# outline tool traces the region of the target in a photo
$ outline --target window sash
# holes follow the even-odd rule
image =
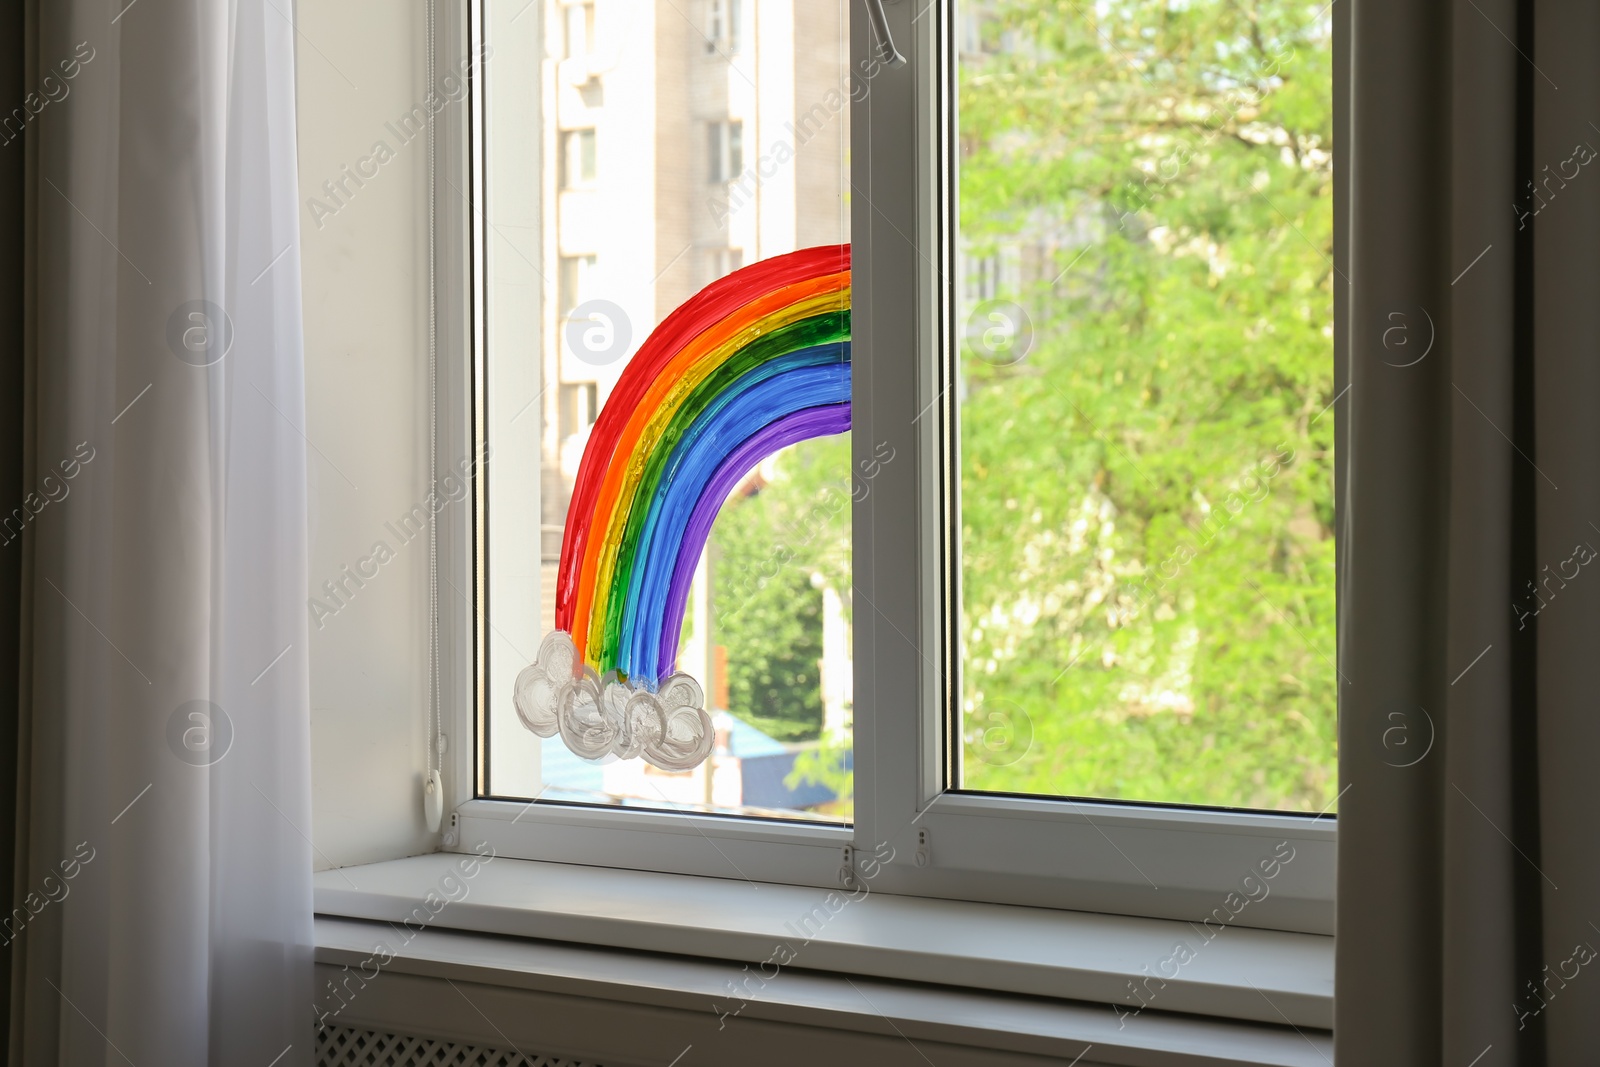
[[[463,0],[459,26],[446,17],[437,57],[440,63],[489,44],[494,59],[470,85],[469,107],[442,112],[437,131],[441,149],[435,206],[441,221],[440,290],[441,325],[439,477],[449,472],[450,462],[475,450],[491,457],[475,470],[473,510],[458,526],[442,522],[439,604],[448,731],[446,849],[487,842],[499,855],[830,888],[837,886],[853,839],[847,826],[499,800],[484,792],[490,680],[506,668],[487,655],[494,631],[510,632],[521,647],[538,647],[538,553],[491,551],[490,534],[511,522],[523,530],[539,522],[541,465],[537,418],[517,418],[527,398],[542,395],[538,360],[528,359],[528,327],[548,312],[582,299],[579,263],[538,274],[526,257],[527,239],[493,220],[539,217],[541,189],[528,178],[527,130],[538,129],[541,115],[535,81],[546,58],[538,11],[520,20],[518,6]],[[491,567],[522,589],[515,604],[489,602]],[[550,133],[541,151],[559,152],[559,134]],[[545,14],[562,15],[556,0],[539,0]]]
[[[739,120],[730,120],[725,127],[726,132],[725,179],[729,181],[735,180],[743,173],[743,123]]]
[[[858,365],[852,415],[856,470],[877,470],[855,513],[857,846],[885,841],[919,862],[887,864],[874,886],[892,892],[1202,920],[1284,842],[1296,857],[1274,879],[1269,897],[1252,905],[1243,925],[1331,933],[1334,856],[1334,820],[1112,802],[967,794],[950,790],[960,703],[954,676],[959,583],[956,389],[955,285],[956,26],[954,0],[938,0],[921,19],[891,4],[885,10],[908,67],[880,73],[853,113],[853,158],[864,164],[853,206],[855,338],[873,358]],[[896,459],[872,468],[873,454],[886,446]],[[852,32],[859,55],[864,25]]]

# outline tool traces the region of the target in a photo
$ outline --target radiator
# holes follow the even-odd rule
[[[317,1067],[600,1067],[595,1064],[519,1050],[507,1051],[483,1046],[327,1025],[317,1032]]]

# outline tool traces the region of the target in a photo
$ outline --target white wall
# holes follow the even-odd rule
[[[405,542],[389,527],[427,495],[427,148],[424,136],[404,143],[399,119],[426,96],[425,4],[380,0],[298,0],[297,71],[305,324],[311,525],[311,594],[337,607],[319,588],[384,544],[395,554],[338,609],[311,623],[311,675],[314,841],[319,869],[431,851],[436,843],[423,824],[421,798],[427,732],[427,538]],[[381,140],[393,155],[359,186],[347,177],[338,201],[324,194],[323,183],[358,169]]]

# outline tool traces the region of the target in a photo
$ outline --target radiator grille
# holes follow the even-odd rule
[[[318,1031],[317,1067],[598,1067],[598,1065],[568,1059],[416,1037],[361,1030],[329,1024]]]

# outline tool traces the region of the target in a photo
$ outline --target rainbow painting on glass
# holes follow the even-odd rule
[[[759,463],[792,443],[848,431],[851,421],[850,248],[836,245],[810,248],[763,260],[712,283],[672,312],[649,336],[626,368],[593,427],[576,479],[558,565],[554,631],[545,636],[535,659],[516,679],[514,704],[522,724],[540,737],[560,736],[572,753],[590,760],[641,758],[665,770],[693,769],[709,755],[716,739],[700,682],[676,669],[680,633],[691,580],[718,512],[730,493]]]

